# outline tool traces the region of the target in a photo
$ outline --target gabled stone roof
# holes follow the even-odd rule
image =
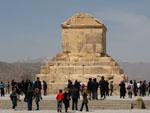
[[[90,27],[93,28],[91,27],[100,28],[102,27],[106,29],[105,25],[100,21],[92,16],[86,13],[76,13],[76,14],[64,22],[62,23],[62,27],[65,28],[73,28],[84,27],[84,28],[88,27],[86,28]]]

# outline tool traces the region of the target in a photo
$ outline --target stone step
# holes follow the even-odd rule
[[[90,101],[89,102],[89,109],[94,109],[92,110],[97,109],[130,109],[131,107],[131,100],[102,100],[104,101],[99,100],[95,101],[96,100],[92,101],[94,100]],[[54,100],[44,100],[40,102],[40,109],[45,110],[56,110],[56,108],[57,102]],[[1,100],[0,103],[0,108],[3,109],[11,109],[11,101],[9,100]],[[28,109],[27,108],[27,103],[26,103],[22,101],[20,102],[18,102],[18,104],[17,109],[22,110]],[[144,101],[147,109],[150,109],[150,100],[146,100]],[[81,100],[79,100],[78,108],[82,107],[81,106]],[[33,109],[37,108],[35,107],[37,106],[35,104],[33,100]],[[70,110],[71,108],[71,101],[70,103]]]
[[[49,71],[47,70],[42,70],[41,73],[44,74],[49,73],[56,74],[56,73],[61,75],[63,74],[67,75],[68,73],[71,74],[84,74],[82,73],[87,74],[92,74],[90,73],[95,74],[93,73],[98,74],[108,74],[106,75],[114,73],[112,74],[120,74],[120,70],[121,71],[119,67],[117,66],[108,66],[110,65],[103,66],[99,65],[101,66],[83,66],[85,67],[79,66],[60,66],[56,67],[56,66],[52,68],[52,66]]]
[[[51,67],[59,66],[59,67],[63,66],[61,67],[66,66],[71,66],[69,67],[76,66],[82,66],[82,65],[87,66],[91,66],[95,65],[93,66],[99,65],[97,66],[102,65],[102,66],[105,65],[103,66],[108,65],[112,66],[117,65],[117,63],[113,61],[98,61],[96,62],[58,62],[50,63],[49,65],[45,65],[41,67],[43,68],[47,68],[47,66],[53,66]]]
[[[86,55],[86,56],[79,57],[75,57],[74,55],[71,57],[72,56],[68,57],[58,57],[58,56],[54,58],[50,61],[49,60],[49,65],[50,63],[54,64],[52,63],[63,62],[81,62],[86,61],[84,62],[93,61],[101,61],[99,62],[104,61],[115,61],[110,57],[102,57],[91,54],[90,56]]]

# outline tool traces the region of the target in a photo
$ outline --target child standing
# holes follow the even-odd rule
[[[62,104],[64,97],[64,96],[61,89],[60,88],[59,92],[56,97],[57,103],[57,112],[62,112]]]
[[[17,94],[16,89],[15,87],[12,91],[11,95],[10,93],[10,98],[12,102],[12,109],[14,109],[15,111],[17,104]]]

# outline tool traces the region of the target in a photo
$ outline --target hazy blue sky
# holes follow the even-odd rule
[[[11,62],[23,59],[34,59],[44,57],[49,57],[53,56],[61,50],[61,39],[60,24],[71,16],[77,12],[85,12],[89,13],[94,16],[100,20],[106,25],[108,29],[107,36],[107,53],[111,55],[114,59],[123,61],[136,62],[150,62],[150,15],[150,0],[0,0],[0,61],[7,61]]]

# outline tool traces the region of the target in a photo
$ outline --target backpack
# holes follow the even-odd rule
[[[131,85],[128,85],[127,89],[130,90],[131,89]]]

